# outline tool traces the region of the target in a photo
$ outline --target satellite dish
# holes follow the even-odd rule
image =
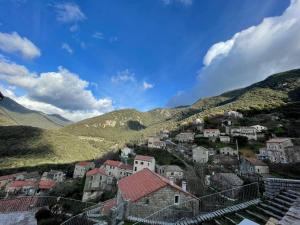
[[[0,101],[4,99],[4,95],[0,92]]]

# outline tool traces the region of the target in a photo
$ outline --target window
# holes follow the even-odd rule
[[[137,171],[137,167],[136,168],[135,166],[134,171]]]
[[[138,164],[138,161],[135,161],[135,164]]]
[[[141,165],[145,164],[143,163],[145,162],[140,162]]]
[[[175,205],[179,205],[180,197],[179,195],[175,195],[174,198],[174,203]]]

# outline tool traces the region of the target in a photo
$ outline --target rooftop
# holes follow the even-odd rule
[[[119,161],[111,160],[106,160],[104,163],[104,165],[108,165],[114,167],[120,168],[126,170],[132,170],[132,165],[125,164]]]
[[[175,165],[164,165],[159,168],[161,168],[165,170],[166,171],[171,172],[175,171],[173,172],[177,171],[176,172],[178,171],[183,172],[183,171],[179,166]]]
[[[41,180],[39,183],[39,188],[42,189],[50,189],[54,187],[55,187],[56,183],[54,180]]]
[[[246,160],[252,164],[256,166],[267,166],[267,164],[260,160],[256,158],[253,158],[245,157]]]
[[[243,180],[236,175],[237,174],[231,173],[219,173],[215,175],[218,175],[223,179],[230,183],[231,185],[240,186],[238,185],[243,185]]]
[[[155,161],[155,158],[151,156],[140,155],[136,155],[135,160],[138,160],[152,162],[154,159]]]
[[[86,173],[87,177],[88,176],[99,174],[107,176],[106,172],[102,169],[100,168],[95,168],[91,170]]]
[[[291,140],[289,139],[291,138],[273,138],[269,140],[268,139],[267,143],[281,143],[287,141]]]
[[[120,191],[123,198],[134,202],[145,196],[146,196],[158,190],[167,186],[169,186],[194,197],[193,195],[185,191],[180,187],[174,184],[173,184],[167,179],[155,173],[148,169],[144,169],[130,176],[126,177],[122,179],[118,182],[118,187]]]
[[[21,181],[17,180],[19,181],[14,181],[10,183],[8,187],[11,188],[20,188],[28,186],[35,187],[37,186],[37,183],[35,181],[27,180],[19,180]]]
[[[75,164],[78,166],[83,166],[81,167],[89,166],[87,165],[93,164],[93,162],[83,161],[84,162],[79,162]]]

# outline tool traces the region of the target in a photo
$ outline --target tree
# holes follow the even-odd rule
[[[233,138],[233,143],[234,145],[237,141],[239,147],[243,147],[247,145],[248,143],[248,138],[243,136],[237,136]]]

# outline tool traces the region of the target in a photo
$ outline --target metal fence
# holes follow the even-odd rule
[[[259,186],[257,182],[249,184],[223,191],[196,198],[183,202],[179,204],[174,204],[161,209],[150,215],[143,218],[135,216],[129,216],[129,219],[137,222],[133,225],[142,224],[173,224],[179,221],[183,221],[186,219],[190,219],[197,216],[225,208],[242,203],[244,203],[256,199],[259,195]]]

